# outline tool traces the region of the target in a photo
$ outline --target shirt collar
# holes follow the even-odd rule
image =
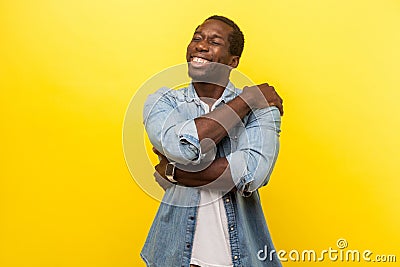
[[[229,81],[221,97],[221,102],[222,102],[226,103],[230,101],[234,98],[241,93],[241,90],[237,88]],[[188,87],[188,89],[185,97],[187,102],[195,101],[198,104],[200,104],[200,99],[197,94],[195,89],[193,83],[191,82]]]

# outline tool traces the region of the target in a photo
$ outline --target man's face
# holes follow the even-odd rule
[[[229,35],[233,29],[222,21],[211,19],[212,20],[207,20],[197,28],[190,43],[187,48],[186,58],[188,63],[189,72],[189,76],[195,80],[208,82],[212,82],[220,80],[221,76],[229,77],[229,73],[231,69],[237,67],[239,61],[239,57],[230,54],[229,49],[230,44],[228,39]]]

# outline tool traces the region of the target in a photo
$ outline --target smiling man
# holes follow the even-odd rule
[[[160,159],[155,175],[159,183],[166,191],[141,253],[142,257],[148,266],[172,267],[179,266],[223,267],[234,266],[282,266],[274,253],[261,262],[256,253],[267,246],[270,252],[274,250],[272,242],[261,207],[258,189],[267,184],[279,150],[280,117],[283,113],[282,100],[271,85],[265,84],[237,89],[229,80],[231,70],[237,67],[243,50],[244,38],[238,26],[228,18],[220,16],[211,16],[196,28],[192,39],[187,48],[188,75],[193,79],[188,87],[177,90],[162,88],[148,97],[144,109],[144,124],[150,140]]]

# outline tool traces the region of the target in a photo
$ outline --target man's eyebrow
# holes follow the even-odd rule
[[[224,39],[221,35],[215,34],[214,33],[211,37],[213,40],[215,38]]]
[[[216,39],[214,38],[224,39],[221,35],[215,34],[214,34],[210,36],[210,39]],[[197,30],[193,33],[196,34],[200,34],[201,36],[202,32]]]

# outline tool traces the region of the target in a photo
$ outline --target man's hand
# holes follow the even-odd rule
[[[204,188],[211,188],[226,191],[235,190],[235,184],[232,180],[228,162],[225,158],[218,158],[211,163],[208,167],[199,171],[191,172],[185,171],[178,168],[175,169],[175,179],[178,180],[180,185],[192,187],[205,186],[212,182],[209,187]],[[166,178],[165,174],[166,166],[169,162],[167,158],[153,147],[153,152],[158,155],[160,162],[155,167],[156,172],[154,174],[155,179],[158,184],[165,190],[174,185]]]
[[[265,108],[269,106],[276,106],[279,110],[281,115],[283,115],[283,101],[282,99],[275,90],[273,86],[271,86],[266,83],[256,86],[250,86],[252,87],[245,86],[241,95],[242,99],[248,104],[250,108]]]
[[[165,174],[166,166],[169,162],[167,158],[162,154],[154,148],[153,147],[153,152],[157,155],[160,161],[155,167],[156,172],[154,173],[155,181],[165,190],[173,185],[166,177]]]
[[[212,149],[227,135],[228,131],[237,125],[253,109],[260,109],[275,105],[279,110],[281,115],[283,115],[283,109],[282,100],[273,87],[265,83],[257,86],[244,87],[243,92],[225,105],[219,107],[210,112],[199,117],[194,120],[201,146],[201,150],[205,153]]]

